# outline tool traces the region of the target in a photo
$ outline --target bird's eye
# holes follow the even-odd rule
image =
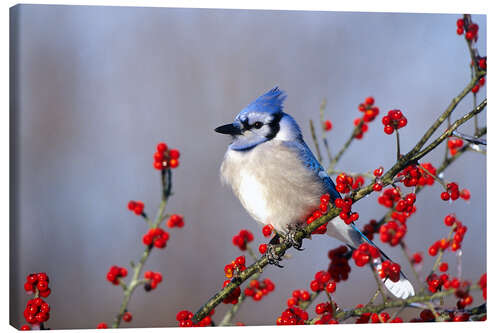
[[[253,127],[258,128],[256,129],[260,129],[263,125],[263,123],[261,122],[257,122],[255,123],[254,123]]]

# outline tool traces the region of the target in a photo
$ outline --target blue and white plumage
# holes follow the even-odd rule
[[[233,123],[216,128],[217,132],[231,135],[233,139],[225,155],[221,168],[221,177],[224,183],[229,184],[249,214],[257,221],[264,224],[270,224],[279,232],[286,233],[290,226],[303,224],[317,207],[321,196],[326,193],[330,194],[332,202],[340,196],[335,187],[334,183],[314,156],[303,139],[299,126],[291,116],[283,112],[282,105],[286,95],[276,87],[245,107],[236,117]],[[335,218],[328,226],[327,234],[345,243],[351,247],[357,247],[364,241],[369,241],[355,226],[346,224],[339,218]],[[413,288],[407,279],[402,276],[397,284],[389,280],[385,282],[386,286],[396,297],[405,298],[414,294]],[[381,261],[373,263],[379,267]]]

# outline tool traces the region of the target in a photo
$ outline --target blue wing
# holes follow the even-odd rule
[[[305,142],[301,139],[294,142],[289,142],[283,143],[290,146],[298,151],[299,158],[301,159],[305,166],[316,174],[323,183],[326,190],[330,196],[332,203],[336,198],[340,198],[341,196],[336,189],[334,183],[322,166],[317,160]]]

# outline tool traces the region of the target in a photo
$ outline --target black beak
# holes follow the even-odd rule
[[[214,129],[218,133],[232,135],[241,135],[242,133],[239,127],[238,127],[233,124],[228,124],[220,126]]]

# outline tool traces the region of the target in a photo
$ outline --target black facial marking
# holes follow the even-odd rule
[[[283,117],[283,113],[280,112],[276,114],[275,115],[273,119],[268,125],[270,129],[270,133],[265,136],[270,140],[272,139],[276,136],[280,129],[280,127],[279,123],[282,117]]]
[[[243,130],[248,130],[252,127],[249,125],[248,118],[243,119],[245,120],[241,120],[241,122],[243,126]]]

